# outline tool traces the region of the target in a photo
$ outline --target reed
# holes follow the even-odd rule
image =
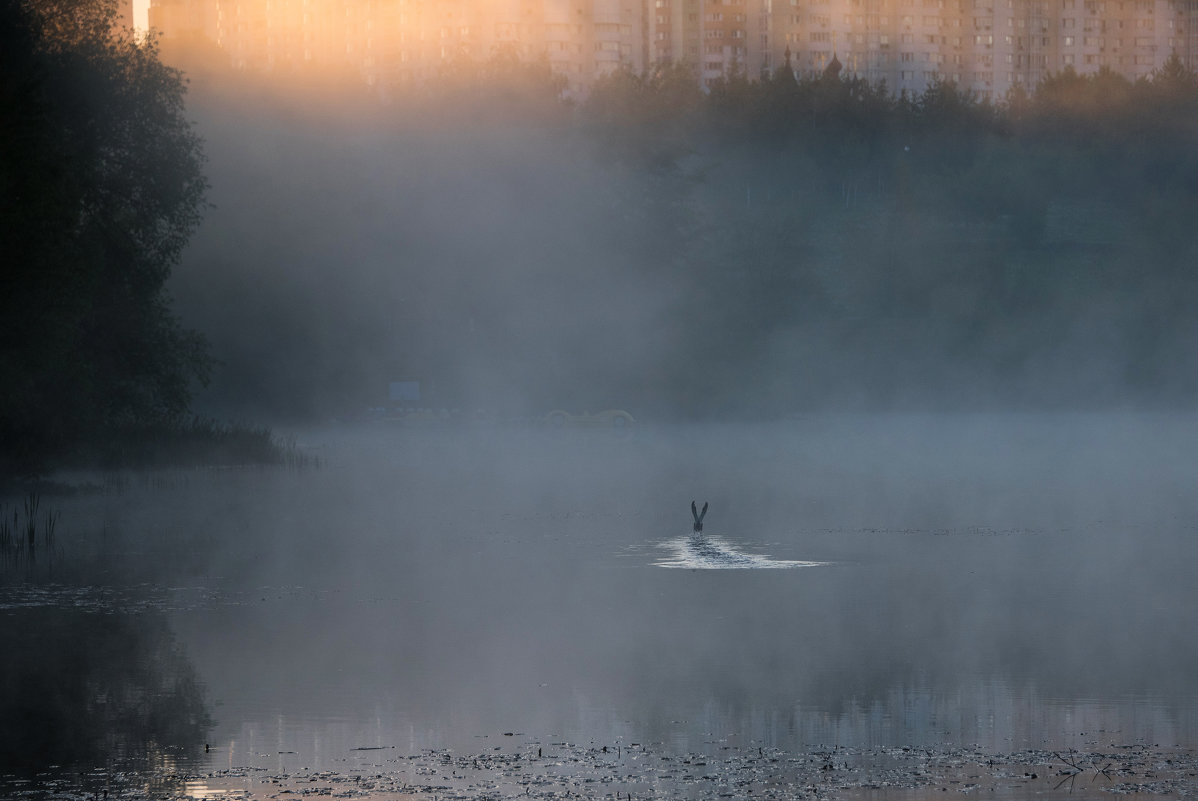
[[[55,533],[60,513],[59,511],[51,511],[47,510],[44,515],[43,520],[43,540],[47,547],[52,548],[55,546]]]
[[[40,504],[40,495],[35,491],[31,491],[24,500],[25,522],[25,527],[26,539],[28,546],[31,552],[36,546],[36,536],[38,528],[37,519],[37,515]]]
[[[30,491],[19,503],[13,504],[10,517],[7,504],[0,503],[0,556],[35,556],[39,546],[52,550],[56,544],[56,531],[61,514],[56,510],[42,509],[40,492]]]

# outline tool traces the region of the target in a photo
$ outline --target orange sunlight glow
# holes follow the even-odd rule
[[[1015,86],[1033,87],[1048,75],[1071,69],[1084,74],[1108,68],[1133,80],[1145,77],[1176,53],[1192,68],[1198,57],[1198,3],[1167,0],[772,0],[531,0],[375,0],[138,0],[138,14],[148,1],[148,23],[169,38],[199,40],[217,47],[232,68],[279,73],[299,67],[356,71],[369,85],[389,85],[426,78],[444,65],[462,60],[480,63],[502,52],[529,61],[542,59],[576,91],[585,92],[595,80],[624,66],[638,73],[655,64],[681,62],[691,66],[705,86],[739,71],[751,77],[789,65],[800,74],[816,74],[832,67],[875,83],[884,81],[891,92],[921,92],[936,80],[945,80],[993,99]]]
[[[140,33],[146,31],[148,27],[148,11],[151,0],[132,0],[134,26]]]

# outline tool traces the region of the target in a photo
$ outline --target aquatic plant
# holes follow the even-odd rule
[[[55,532],[60,512],[47,510],[44,515],[43,520],[43,538],[47,547],[53,548],[55,544]]]
[[[39,544],[51,550],[55,545],[56,539],[55,534],[60,514],[57,510],[41,509],[41,495],[35,490],[29,492],[20,503],[13,505],[10,519],[7,505],[0,503],[0,555],[11,556],[34,555]]]
[[[37,521],[37,514],[40,503],[40,495],[36,492],[30,492],[24,501],[26,539],[28,546],[31,551],[36,547]]]

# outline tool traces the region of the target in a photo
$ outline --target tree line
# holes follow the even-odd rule
[[[192,395],[212,379],[206,398],[247,415],[325,416],[378,402],[388,379],[421,377],[447,406],[499,406],[518,414],[550,408],[621,406],[652,416],[773,415],[836,407],[1190,404],[1198,397],[1192,306],[1198,298],[1193,220],[1198,182],[1198,78],[1175,58],[1145,80],[1066,70],[993,103],[946,81],[909,95],[842,74],[732,76],[703,92],[691,70],[679,65],[608,75],[579,103],[567,103],[548,65],[502,54],[484,64],[454,63],[431,83],[383,98],[322,85],[321,108],[304,107],[302,93],[282,101],[240,74],[197,71],[190,96],[185,72],[164,64],[156,43],[113,32],[113,0],[0,0],[0,232],[6,288],[0,296],[0,434],[4,470],[20,471],[159,431],[193,430]]]

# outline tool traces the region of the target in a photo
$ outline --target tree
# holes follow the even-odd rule
[[[0,469],[33,471],[71,450],[132,426],[161,425],[187,413],[193,381],[205,382],[211,365],[201,336],[183,328],[171,310],[164,284],[201,217],[206,189],[201,143],[184,117],[182,74],[160,63],[154,41],[137,41],[131,32],[114,32],[115,0],[0,0],[0,249],[4,263],[4,292],[0,294],[0,372],[6,385],[0,396]]]

